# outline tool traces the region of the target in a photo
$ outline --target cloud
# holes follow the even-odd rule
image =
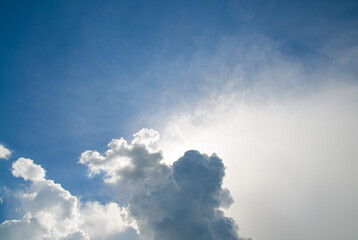
[[[81,222],[80,227],[85,232],[93,239],[99,240],[104,239],[118,239],[118,235],[126,230],[130,221],[128,214],[125,208],[120,207],[117,203],[111,202],[104,205],[98,202],[88,202],[81,208],[79,217]]]
[[[143,188],[135,189],[131,196],[131,200],[129,204],[129,209],[132,215],[136,220],[142,235],[149,239],[179,239],[239,239],[237,233],[237,227],[233,219],[225,217],[223,213],[219,208],[223,206],[228,206],[232,203],[232,199],[228,190],[221,187],[224,174],[224,167],[221,160],[215,155],[209,157],[196,151],[188,151],[177,161],[173,164],[172,171],[172,175],[167,177],[167,182],[158,183],[147,183]]]
[[[21,177],[25,180],[36,181],[44,181],[45,179],[45,170],[39,165],[33,163],[33,160],[24,158],[19,158],[17,161],[12,164],[12,174],[16,177]]]
[[[5,221],[1,224],[0,233],[6,235],[10,239],[64,239],[71,236],[75,236],[79,239],[88,239],[88,235],[78,228],[79,204],[78,199],[72,195],[58,184],[54,183],[54,181],[45,179],[45,171],[40,165],[34,164],[32,159],[20,158],[13,163],[13,168],[12,172],[15,177],[21,177],[25,180],[31,181],[30,185],[26,190],[16,192],[16,196],[20,203],[18,207],[24,215],[22,219],[16,220]]]
[[[29,239],[29,240],[42,239],[45,233],[42,229],[39,223],[28,214],[21,219],[19,220],[7,220],[3,222],[0,226],[0,232],[3,239],[10,239],[14,240]]]
[[[68,239],[74,239],[78,240],[83,239],[98,239],[102,240],[115,238],[129,227],[127,223],[127,217],[126,209],[121,207],[117,203],[111,202],[104,205],[97,202],[89,202],[82,204],[79,199],[63,188],[52,180],[45,180],[45,171],[41,166],[34,163],[32,159],[19,158],[13,165],[12,175],[30,181],[30,185],[24,190],[18,191],[14,194],[20,204],[18,208],[23,217],[19,219],[4,221],[0,226],[0,234],[7,239],[59,239],[63,240]]]
[[[149,179],[154,179],[158,176],[162,176],[164,174],[169,174],[169,168],[159,162],[162,160],[162,152],[153,150],[152,145],[159,139],[159,134],[153,130],[143,129],[135,134],[132,143],[130,144],[122,138],[120,139],[114,139],[107,145],[110,149],[106,151],[104,157],[96,151],[85,151],[80,158],[79,163],[84,164],[89,167],[90,174],[97,174],[102,171],[106,173],[104,179],[106,183],[116,183],[120,181],[125,184],[131,186]]]
[[[239,239],[237,232],[238,228],[233,219],[226,217],[220,207],[229,207],[233,201],[228,190],[221,187],[225,171],[221,159],[214,155],[210,157],[195,151],[188,151],[171,166],[164,164],[161,150],[153,150],[152,146],[159,138],[159,134],[153,130],[143,129],[134,135],[134,140],[129,144],[123,139],[113,139],[108,145],[109,149],[104,156],[94,151],[87,151],[82,154],[79,162],[88,166],[91,173],[95,174],[105,172],[104,181],[111,184],[115,183],[120,184],[125,183],[130,186],[130,199],[128,203],[128,209],[130,216],[136,222],[140,235],[146,239]]]
[[[156,130],[144,128],[142,129],[133,135],[134,139],[132,141],[132,145],[133,143],[138,144],[143,144],[149,148],[154,144],[157,143],[160,137],[159,133]]]
[[[0,159],[8,159],[10,157],[11,153],[11,151],[3,146],[4,145],[0,144]]]

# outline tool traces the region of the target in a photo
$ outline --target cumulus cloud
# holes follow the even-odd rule
[[[108,145],[109,149],[102,155],[95,151],[86,151],[81,156],[79,162],[88,166],[91,174],[105,173],[104,181],[110,184],[115,184],[119,187],[126,187],[130,195],[125,207],[115,202],[100,203],[95,201],[82,203],[78,197],[74,196],[60,185],[51,180],[46,179],[46,170],[30,159],[20,158],[12,164],[12,174],[16,177],[20,177],[29,182],[29,186],[22,190],[15,191],[14,195],[19,202],[18,210],[21,218],[10,220],[5,220],[0,226],[0,234],[7,239],[73,240],[89,240],[140,239],[139,234],[143,239],[154,240],[199,239],[211,240],[218,239],[239,240],[238,228],[233,219],[225,216],[221,208],[228,208],[233,202],[230,192],[222,186],[225,170],[222,160],[214,154],[210,157],[195,150],[188,151],[172,165],[164,164],[162,151],[157,147],[159,133],[151,129],[143,129],[133,135],[133,140],[129,143],[123,139],[113,139]]]
[[[233,201],[227,189],[222,188],[222,182],[226,171],[221,159],[214,155],[210,157],[197,151],[189,151],[171,166],[164,164],[161,150],[154,151],[152,147],[159,138],[159,134],[153,130],[143,129],[134,135],[134,140],[129,144],[123,139],[113,139],[108,145],[109,149],[104,156],[94,151],[87,151],[82,154],[79,162],[88,166],[91,173],[95,174],[103,171],[105,175],[104,181],[111,183],[128,183],[131,188],[128,209],[130,215],[136,223],[139,233],[146,239],[174,239],[239,239],[237,232],[237,226],[232,218],[225,217],[220,207],[229,207]]]
[[[159,162],[162,160],[162,152],[153,150],[152,146],[159,138],[159,134],[153,130],[143,129],[134,135],[134,139],[130,145],[124,138],[118,139],[114,139],[107,145],[110,149],[106,151],[104,156],[96,151],[85,151],[80,158],[79,163],[87,165],[91,174],[99,174],[102,170],[105,174],[104,180],[108,183],[116,183],[120,181],[130,186],[149,179],[153,179],[169,173],[169,168]]]
[[[224,206],[229,206],[232,201],[229,192],[221,187],[224,174],[224,167],[220,158],[214,155],[209,157],[196,151],[187,151],[185,155],[175,162],[172,168],[172,175],[166,179],[167,181],[160,184],[150,183],[145,185],[146,189],[136,189],[132,194],[132,198],[129,204],[129,209],[132,215],[136,220],[142,234],[150,239],[179,239],[239,239],[237,233],[237,227],[233,219],[225,217],[219,207]]]
[[[4,221],[1,225],[0,232],[6,236],[10,236],[6,239],[64,239],[75,235],[77,239],[88,239],[88,235],[78,228],[79,207],[79,203],[77,198],[73,196],[67,191],[53,181],[45,179],[45,171],[41,166],[34,163],[31,159],[20,158],[14,163],[12,172],[15,177],[21,177],[25,180],[31,181],[30,186],[25,190],[17,192],[16,195],[20,203],[19,207],[24,216],[22,219],[16,220]]]
[[[25,180],[36,181],[44,181],[45,179],[45,170],[39,165],[33,163],[33,160],[24,158],[19,158],[17,161],[12,164],[12,174],[16,177],[21,177]]]
[[[14,240],[29,239],[29,240],[42,239],[45,233],[36,219],[32,218],[30,214],[26,214],[22,219],[18,220],[7,220],[3,222],[0,226],[0,230],[1,236],[4,239],[10,239]]]
[[[23,217],[19,219],[4,221],[0,226],[0,233],[3,238],[16,240],[19,239],[55,239],[67,240],[74,239],[78,240],[83,239],[111,239],[125,230],[129,226],[126,222],[127,216],[126,209],[121,207],[116,203],[110,202],[105,205],[95,202],[89,202],[82,204],[79,199],[63,188],[52,180],[45,180],[45,171],[41,166],[34,163],[32,159],[19,158],[13,165],[12,175],[30,181],[29,187],[24,190],[16,192],[16,196],[20,203],[18,208],[23,215]]]
[[[8,159],[10,157],[11,153],[11,151],[1,144],[0,145],[0,159]]]

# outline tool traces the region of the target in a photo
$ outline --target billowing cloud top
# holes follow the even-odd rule
[[[24,158],[19,158],[17,161],[12,164],[12,174],[16,177],[21,177],[25,180],[36,181],[41,181],[45,180],[45,170],[39,165],[33,163],[33,160]]]
[[[0,159],[8,159],[6,158],[10,157],[11,153],[11,151],[2,145],[0,143]]]
[[[91,202],[81,203],[79,199],[63,188],[52,180],[45,180],[45,171],[41,166],[34,163],[32,159],[19,158],[13,165],[12,174],[16,177],[20,177],[30,182],[30,186],[24,190],[15,192],[15,196],[18,200],[20,204],[18,208],[23,217],[19,219],[9,220],[4,221],[0,226],[0,233],[1,239],[22,240],[22,239],[35,240],[84,240],[93,239],[97,240],[106,239],[118,239],[127,229],[131,229],[127,211],[114,202],[109,202],[104,205],[98,202]]]
[[[127,184],[132,185],[145,180],[158,176],[170,170],[165,166],[159,162],[163,159],[161,151],[155,151],[153,147],[159,139],[159,133],[151,129],[143,129],[133,135],[134,138],[130,145],[124,138],[118,139],[114,139],[107,145],[110,149],[106,151],[104,156],[95,151],[85,151],[81,156],[79,163],[87,165],[89,168],[90,174],[96,174],[102,171],[106,173],[104,181],[108,183],[115,183],[120,180]]]
[[[136,222],[140,234],[146,239],[235,239],[239,239],[236,225],[232,219],[225,217],[219,207],[228,207],[233,201],[228,190],[222,188],[222,181],[225,174],[225,169],[221,159],[214,155],[210,157],[197,151],[188,151],[171,166],[164,164],[161,150],[153,148],[159,138],[159,134],[153,130],[143,129],[134,135],[134,139],[130,144],[122,138],[112,140],[108,145],[109,149],[102,155],[95,151],[87,151],[82,154],[79,162],[88,166],[91,174],[96,174],[102,171],[105,173],[104,182],[130,187],[130,199],[127,208],[131,216]]]
[[[223,212],[217,208],[221,206],[227,206],[231,204],[232,200],[228,191],[221,187],[224,169],[221,159],[214,155],[209,157],[196,151],[187,151],[184,156],[174,163],[173,167],[171,167],[172,175],[164,175],[161,183],[153,182],[147,183],[134,191],[129,205],[129,209],[132,215],[136,220],[142,234],[150,239],[225,239],[239,239],[237,233],[237,227],[233,220],[224,216]]]
[[[79,224],[78,199],[73,196],[59,185],[50,180],[45,180],[45,171],[41,166],[34,163],[32,159],[20,158],[13,163],[12,174],[16,177],[20,177],[31,182],[31,186],[24,191],[16,193],[19,200],[23,214],[23,218],[18,220],[8,220],[3,222],[0,226],[0,235],[6,239],[88,239],[88,235],[79,229]]]

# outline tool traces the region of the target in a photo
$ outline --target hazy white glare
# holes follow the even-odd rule
[[[357,176],[355,172],[358,167],[358,150],[356,146],[358,141],[358,85],[331,85],[318,90],[288,98],[263,98],[258,94],[230,94],[203,101],[192,110],[176,114],[165,126],[160,144],[164,150],[164,156],[167,162],[172,162],[188,149],[195,149],[210,154],[214,152],[223,158],[227,173],[224,184],[231,192],[235,202],[227,213],[240,223],[241,233],[257,240],[312,239],[335,239],[339,238],[354,239],[358,237],[358,230],[352,224],[358,221],[356,206],[358,199]]]

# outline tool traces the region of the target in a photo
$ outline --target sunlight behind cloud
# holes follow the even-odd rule
[[[256,101],[254,94],[247,98],[231,96],[220,98],[216,101],[204,101],[193,110],[173,116],[172,120],[166,125],[161,142],[164,152],[164,157],[169,164],[186,150],[190,148],[209,153],[216,153],[223,158],[228,170],[224,183],[233,196],[235,203],[226,212],[240,223],[242,233],[249,235],[255,239],[301,239],[308,235],[313,239],[335,239],[340,236],[354,237],[358,232],[349,224],[358,220],[358,214],[351,213],[358,198],[358,192],[353,186],[358,180],[354,170],[358,167],[356,160],[358,153],[356,146],[358,139],[358,129],[355,124],[358,120],[358,87],[354,85],[343,87],[329,87],[295,98],[280,100]]]

